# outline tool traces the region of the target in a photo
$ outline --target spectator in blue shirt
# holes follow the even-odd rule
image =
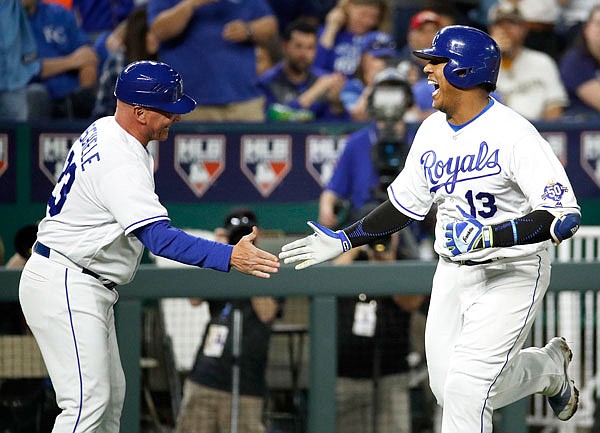
[[[347,116],[339,97],[340,92],[345,82],[345,76],[339,73],[329,73],[313,66],[316,53],[317,39],[317,28],[304,20],[299,20],[291,23],[286,29],[282,37],[282,48],[283,60],[262,75],[259,79],[259,86],[266,97],[267,117],[272,121],[282,107],[288,110],[308,110],[311,115],[311,120],[319,121],[336,120],[346,120]]]
[[[27,18],[20,0],[5,0],[0,2],[0,52],[0,120],[23,121],[28,120],[28,108],[26,87],[30,79],[39,73],[40,65],[37,55],[37,48]]]
[[[388,15],[387,0],[339,0],[336,6],[327,14],[324,25],[319,30],[318,38],[319,42],[315,65],[326,70],[340,72],[350,78],[354,75],[360,62],[362,41],[364,36],[373,31],[379,30]]]
[[[264,99],[257,85],[255,45],[265,43],[277,34],[277,21],[265,0],[149,0],[148,12],[151,29],[161,42],[159,58],[173,66],[183,77],[187,91],[198,103],[197,108],[182,119],[190,121],[251,121],[260,122],[264,120]]]
[[[29,97],[30,118],[35,119],[53,118],[86,119],[90,117],[95,101],[98,59],[86,35],[77,24],[72,12],[59,5],[46,3],[39,0],[22,0],[36,42],[42,70],[36,80],[38,85],[30,85],[28,89]]]

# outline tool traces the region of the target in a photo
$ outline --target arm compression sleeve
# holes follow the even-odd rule
[[[507,247],[517,245],[531,244],[540,242],[551,239],[551,234],[550,227],[555,218],[550,212],[543,210],[537,210],[518,218],[498,224],[492,225],[493,235],[493,247]]]
[[[376,239],[389,235],[402,229],[409,225],[414,220],[397,210],[388,199],[366,216],[348,227],[343,229],[350,241],[353,247],[367,244]]]
[[[230,259],[233,246],[220,243],[197,237],[190,235],[179,229],[170,226],[168,222],[163,220],[152,223],[134,230],[135,236],[155,255],[167,258],[183,263],[226,272],[230,271]]]

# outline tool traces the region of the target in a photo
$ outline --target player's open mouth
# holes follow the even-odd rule
[[[432,93],[432,97],[434,97],[439,93],[440,89],[439,84],[436,82],[430,79],[428,79],[428,84],[432,85],[434,86],[434,90]]]

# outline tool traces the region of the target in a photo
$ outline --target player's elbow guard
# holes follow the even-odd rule
[[[553,240],[556,245],[557,245],[564,240],[569,238],[573,236],[579,228],[581,219],[581,216],[577,213],[565,213],[555,218],[550,227],[550,233]]]

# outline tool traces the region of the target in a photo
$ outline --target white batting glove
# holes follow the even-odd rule
[[[284,260],[285,264],[300,262],[295,268],[297,271],[308,267],[334,258],[346,251],[353,248],[347,236],[342,230],[334,231],[313,221],[308,221],[307,224],[314,230],[313,234],[282,246],[279,258]]]
[[[472,251],[477,248],[487,248],[493,246],[493,234],[491,226],[484,226],[471,215],[467,213],[458,206],[457,207],[465,219],[462,221],[453,222],[446,225],[446,247],[454,256]]]

